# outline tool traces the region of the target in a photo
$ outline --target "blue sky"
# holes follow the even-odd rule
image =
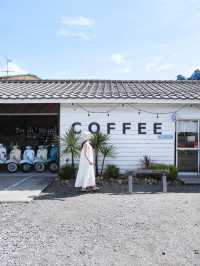
[[[0,70],[5,69],[5,56],[13,60],[8,65],[13,74],[30,72],[44,78],[64,78],[139,79],[175,79],[177,74],[189,75],[200,66],[200,55],[199,51],[200,41],[200,0],[142,0],[138,1],[132,0],[73,0],[23,0],[0,0]]]

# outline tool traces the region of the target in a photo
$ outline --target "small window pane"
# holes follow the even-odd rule
[[[179,121],[178,124],[178,147],[181,148],[197,148],[198,146],[198,122],[196,121]]]
[[[178,169],[179,171],[190,172],[197,172],[198,170],[198,151],[196,150],[179,150],[178,153]]]

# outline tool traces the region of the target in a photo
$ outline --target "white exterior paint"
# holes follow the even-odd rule
[[[74,122],[82,122],[81,130],[88,130],[88,125],[92,122],[98,122],[101,127],[101,132],[107,133],[107,123],[116,123],[115,130],[111,130],[110,137],[111,143],[115,146],[117,154],[116,158],[106,160],[106,164],[114,164],[119,166],[122,171],[130,170],[140,166],[141,164],[141,160],[144,155],[149,155],[154,162],[170,164],[174,164],[175,156],[174,158],[175,150],[175,122],[172,121],[171,114],[165,114],[161,115],[157,118],[157,114],[151,114],[142,112],[139,116],[138,111],[129,106],[119,107],[111,112],[109,117],[104,113],[92,113],[89,117],[87,112],[83,110],[79,107],[65,104],[61,104],[60,123],[60,133],[61,138],[67,129],[68,130]],[[156,113],[171,112],[180,108],[176,105],[163,105],[159,104],[155,105],[142,104],[137,106],[138,108]],[[81,105],[91,112],[93,111],[104,112],[112,108],[112,105],[96,105]],[[172,139],[160,139],[159,136],[153,133],[153,123],[162,123],[162,135],[171,135]],[[138,123],[146,123],[146,135],[138,135]],[[126,136],[122,132],[122,123],[126,123],[131,122],[131,129],[127,131]],[[182,116],[185,112],[182,108],[181,114]],[[64,157],[60,162],[64,163]],[[200,110],[199,112],[199,118],[200,116]]]
[[[185,104],[197,104],[200,108],[200,100],[198,99],[184,99],[186,98],[180,99],[154,99],[128,98],[124,97],[118,98],[97,98],[99,97],[93,98],[94,97],[88,98],[64,98],[66,97],[60,98],[39,98],[41,97],[35,98],[29,97],[29,99],[25,98],[15,98],[11,99],[11,98],[4,97],[0,99],[0,104],[13,104],[17,103],[20,104],[31,103],[58,103],[65,104],[65,103],[69,104],[73,103],[88,104],[95,104],[93,103],[100,104],[115,104],[124,103],[145,104],[162,104],[160,103],[167,104],[178,104],[180,105],[184,103]]]
[[[141,160],[145,154],[146,155],[150,156],[153,162],[170,164],[174,164],[176,151],[175,146],[175,123],[172,119],[172,112],[177,110],[176,120],[200,120],[200,105],[193,101],[192,105],[185,102],[181,104],[174,100],[173,103],[169,103],[169,100],[140,100],[144,102],[141,102],[123,98],[119,100],[111,99],[85,99],[73,101],[74,105],[72,105],[72,99],[57,100],[60,104],[60,137],[64,135],[65,131],[69,129],[74,122],[79,122],[82,124],[81,131],[88,130],[88,125],[93,122],[99,123],[101,127],[101,132],[107,133],[107,123],[116,123],[115,130],[111,130],[110,137],[110,141],[116,149],[116,157],[112,159],[108,158],[105,164],[114,164],[120,167],[121,171],[131,170],[141,166]],[[166,139],[162,139],[157,135],[153,133],[153,123],[162,123],[162,134],[165,136],[172,136],[172,138]],[[146,123],[146,130],[147,134],[143,135],[138,135],[138,123]],[[131,123],[131,130],[130,128],[125,135],[122,131],[123,123]],[[61,164],[65,163],[66,156],[61,156]],[[151,113],[141,112],[139,116],[137,108]],[[49,99],[45,102],[56,102],[52,99]],[[164,114],[160,114],[158,119],[156,113],[166,113]],[[9,100],[4,100],[4,103],[9,104]],[[28,101],[20,100],[21,104]],[[20,115],[20,113],[12,114],[9,115]],[[17,100],[13,100],[13,103],[17,103]],[[34,103],[34,100],[30,100],[30,103]],[[38,100],[37,102],[43,102],[43,100]],[[90,112],[90,116],[88,116],[88,111]],[[106,116],[108,111],[110,115]]]

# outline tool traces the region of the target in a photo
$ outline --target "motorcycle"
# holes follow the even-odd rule
[[[1,142],[0,145],[0,164],[5,164],[7,157],[7,151],[3,144]]]
[[[58,154],[58,148],[55,144],[51,144],[49,155],[49,158],[47,164],[48,162],[48,167],[49,171],[54,173],[58,171],[59,167]]]
[[[15,173],[18,169],[21,159],[21,151],[17,145],[14,145],[10,153],[10,159],[6,161],[7,168],[8,172],[13,173]]]
[[[46,171],[45,170],[47,162],[47,158],[48,150],[42,145],[40,146],[39,147],[37,151],[35,160],[33,162],[35,171],[40,172]]]
[[[26,146],[25,150],[23,154],[23,160],[20,161],[20,164],[23,172],[29,172],[33,166],[33,164],[35,157],[35,152],[32,148],[31,146]]]

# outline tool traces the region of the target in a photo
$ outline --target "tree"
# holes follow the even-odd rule
[[[189,78],[186,77],[182,75],[178,75],[177,78],[177,80],[200,80],[200,70],[198,69],[196,69]]]
[[[102,132],[100,132],[93,134],[93,135],[91,139],[91,143],[94,150],[95,156],[95,173],[97,177],[99,175],[98,166],[99,153],[101,152],[102,147],[106,146],[107,144],[108,139],[109,141],[109,135],[101,133]]]
[[[112,158],[115,157],[115,150],[113,145],[105,145],[101,147],[100,150],[100,151],[103,156],[102,163],[101,167],[100,176],[102,176],[104,167],[105,159],[108,157]]]
[[[193,73],[190,78],[187,79],[194,80],[200,80],[200,70],[198,69],[196,69]]]
[[[71,161],[72,173],[74,179],[75,177],[75,162],[74,164],[75,159],[79,154],[80,149],[79,142],[79,138],[75,133],[73,128],[70,128],[69,130],[65,132],[65,134],[62,139],[61,137],[61,141],[63,148],[63,152],[71,155]]]
[[[187,78],[182,75],[177,75],[177,80],[187,80],[185,79]]]

